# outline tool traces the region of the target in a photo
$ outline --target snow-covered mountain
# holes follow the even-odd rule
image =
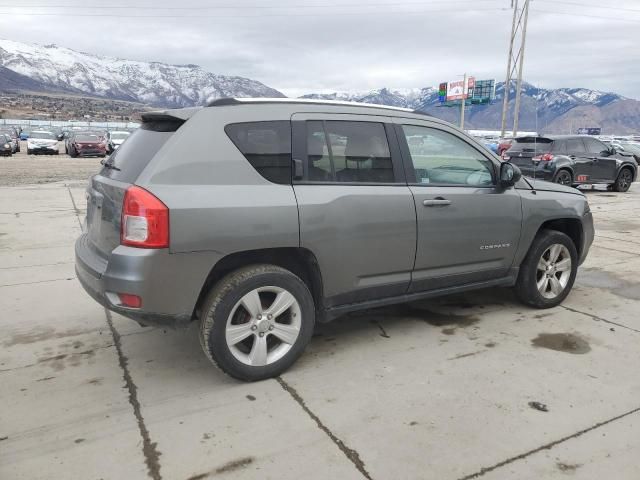
[[[242,97],[284,97],[282,93],[257,81],[242,77],[220,75],[209,72],[196,65],[172,65],[156,62],[145,62],[98,56],[54,45],[27,44],[8,40],[0,39],[0,66],[17,73],[53,90],[139,102],[166,107],[201,105],[212,99],[231,96]]]
[[[548,131],[564,131],[565,124],[583,126],[598,126],[610,124],[619,130],[634,131],[640,130],[640,102],[628,99],[618,94],[582,88],[543,89],[523,81],[520,120],[521,129]],[[437,117],[456,123],[458,122],[459,108],[446,108],[440,107],[437,89],[430,87],[425,88],[405,90],[389,88],[383,88],[365,92],[313,93],[305,95],[301,98],[312,98],[361,102],[410,108],[423,111]],[[496,87],[496,100],[493,104],[480,106],[476,105],[468,107],[466,119],[466,123],[469,128],[498,129],[501,123],[502,103],[504,92],[504,82],[499,82]],[[515,94],[515,85],[511,85],[510,104],[512,111]],[[638,113],[629,115],[629,111]]]

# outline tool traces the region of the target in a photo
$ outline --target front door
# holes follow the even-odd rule
[[[573,174],[575,183],[591,182],[592,172],[593,156],[588,153],[581,138],[576,137],[574,138],[569,138],[564,141],[564,152],[557,152],[560,153],[565,153],[572,161]]]
[[[617,165],[617,161],[616,157],[610,155],[608,146],[597,139],[588,137],[584,139],[588,154],[592,157],[592,180],[594,183],[601,181],[604,183],[611,183],[616,179]]]
[[[492,160],[478,147],[450,128],[425,121],[398,120],[396,129],[407,168],[406,173],[414,197],[417,216],[418,234],[416,258],[410,291],[424,291],[506,277],[510,270],[519,241],[522,218],[520,195],[514,188],[504,190],[497,187],[497,163]]]
[[[401,160],[390,119],[378,116],[300,113],[293,115],[293,162],[303,167],[300,178],[294,178],[294,190],[298,202],[301,246],[310,250],[315,256],[322,271],[325,307],[330,307],[405,294],[408,288],[416,250],[416,217],[412,194],[406,183]]]

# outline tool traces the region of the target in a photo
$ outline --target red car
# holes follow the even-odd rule
[[[511,138],[505,138],[500,141],[497,152],[499,156],[502,156],[504,152],[505,152],[511,147],[513,139]]]
[[[91,156],[106,157],[106,144],[105,137],[102,137],[96,134],[86,133],[79,133],[70,138],[67,150],[69,155],[73,158],[80,156],[86,157]]]

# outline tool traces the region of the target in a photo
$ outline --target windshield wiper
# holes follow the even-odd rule
[[[100,163],[106,168],[118,171],[121,171],[121,169],[109,161],[109,159],[102,159]]]

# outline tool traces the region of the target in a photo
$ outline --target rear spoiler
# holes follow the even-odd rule
[[[553,139],[547,137],[537,136],[525,136],[521,137],[516,137],[512,140],[518,143],[552,143]]]
[[[194,107],[192,108],[172,109],[153,111],[143,113],[141,116],[143,122],[174,122],[178,121],[183,123],[194,115],[202,107]]]

